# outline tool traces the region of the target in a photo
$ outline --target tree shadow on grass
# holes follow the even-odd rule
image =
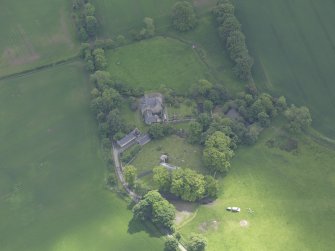
[[[149,234],[150,237],[154,237],[159,238],[163,236],[163,235],[159,229],[155,227],[152,223],[148,222],[144,222],[133,218],[129,221],[128,226],[128,233],[133,234],[144,231]]]

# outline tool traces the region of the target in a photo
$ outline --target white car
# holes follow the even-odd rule
[[[239,212],[242,210],[238,207],[227,207],[226,210],[232,212]]]

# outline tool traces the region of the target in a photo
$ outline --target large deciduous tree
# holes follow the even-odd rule
[[[173,205],[172,205],[160,195],[158,191],[149,191],[133,208],[133,212],[134,218],[144,221],[149,220],[158,225],[166,228],[173,231],[173,222],[175,218],[175,209]]]
[[[296,107],[295,105],[291,105],[291,107],[286,110],[284,114],[288,121],[289,121],[288,128],[291,132],[296,133],[303,131],[301,130],[306,130],[311,124],[312,120],[309,109],[308,108],[304,106],[300,107]]]
[[[177,30],[181,32],[185,32],[192,29],[196,26],[197,22],[197,20],[195,12],[193,7],[189,2],[185,1],[181,1],[176,3],[173,7],[171,17],[172,17],[172,21],[173,27]]]
[[[204,161],[209,170],[216,172],[228,172],[230,165],[230,160],[234,154],[230,147],[231,139],[222,132],[216,131],[206,140],[205,144],[205,148],[203,153]]]
[[[137,170],[134,166],[130,165],[129,165],[124,168],[124,176],[125,180],[128,184],[129,187],[133,187],[134,186],[137,174]]]
[[[205,183],[204,176],[200,174],[199,174],[192,170],[187,168],[182,169],[182,168],[176,170],[172,172],[171,193],[172,193],[178,196],[182,199],[186,201],[195,201],[204,197],[206,191],[205,190]]]

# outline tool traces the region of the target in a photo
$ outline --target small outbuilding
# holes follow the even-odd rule
[[[135,129],[128,134],[124,137],[121,139],[117,141],[118,146],[121,148],[122,148],[133,142],[139,137],[141,133],[140,132],[136,127]]]

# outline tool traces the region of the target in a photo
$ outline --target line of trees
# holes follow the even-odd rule
[[[238,79],[245,81],[251,80],[252,78],[251,70],[253,65],[253,60],[249,54],[246,44],[245,37],[241,30],[241,25],[234,13],[234,5],[228,0],[219,0],[216,6],[213,10],[213,13],[216,19],[218,26],[219,35],[225,47],[229,53],[230,58],[235,63],[233,70]]]
[[[95,39],[95,38],[97,34],[98,22],[95,15],[95,9],[94,5],[87,0],[84,1],[80,0],[74,0],[73,3],[74,16],[76,21],[77,33],[80,40],[84,42],[89,40],[90,39]]]

